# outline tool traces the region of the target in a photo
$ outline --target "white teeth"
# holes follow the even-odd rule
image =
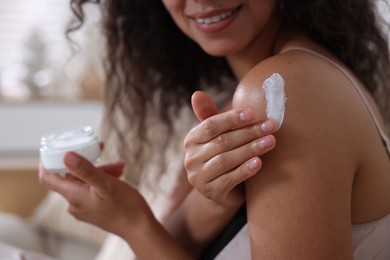
[[[231,10],[230,12],[222,13],[222,14],[207,18],[198,18],[195,20],[199,23],[204,24],[209,24],[218,22],[224,19],[229,16],[233,13]]]

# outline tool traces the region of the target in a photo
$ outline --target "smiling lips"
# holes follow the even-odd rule
[[[218,22],[230,16],[233,12],[234,11],[230,11],[212,17],[206,18],[196,18],[195,20],[199,23],[206,24],[210,24]]]
[[[236,8],[232,8],[228,10],[216,11],[214,11],[202,14],[198,14],[190,16],[195,22],[196,27],[203,32],[207,33],[216,32],[220,31],[224,29],[235,20],[241,7],[242,6],[240,6]]]

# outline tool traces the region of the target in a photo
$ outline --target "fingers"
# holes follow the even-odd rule
[[[100,187],[100,189],[107,189],[109,186],[107,181],[104,177],[101,177],[102,173],[117,178],[122,175],[125,164],[121,162],[117,163],[104,165],[96,168],[88,161],[86,159],[75,153],[71,152],[65,156],[64,160],[71,173],[68,173],[64,176],[52,173],[48,173],[43,169],[41,161],[39,165],[39,176],[40,182],[47,186],[51,189],[60,193],[67,197],[72,194],[80,192],[79,187],[88,184],[88,185]]]
[[[186,137],[184,142],[185,146],[194,144],[198,143],[205,143],[211,140],[221,134],[235,129],[244,127],[254,123],[253,120],[255,120],[252,110],[248,109],[235,109],[227,112],[212,116],[208,118],[203,121],[197,126],[192,129]]]
[[[220,135],[209,142],[205,148],[207,154],[213,156],[222,152],[230,150],[247,143],[251,141],[265,136],[276,130],[277,126],[273,120],[269,120],[264,122],[260,124],[256,124],[251,126],[234,130]],[[267,142],[267,139],[263,140]]]
[[[119,162],[117,163],[104,165],[97,168],[102,170],[106,173],[116,178],[120,177],[123,173],[123,170],[125,166],[125,164],[121,162]]]
[[[192,96],[192,100],[191,101],[194,113],[200,121],[202,121],[209,117],[217,114],[218,112],[217,108],[213,100],[205,93],[200,91],[196,91]]]
[[[44,169],[40,162],[39,169],[39,181],[46,186],[52,190],[57,192],[61,194],[65,197],[69,197],[69,195],[79,192],[79,188],[84,185],[84,182],[72,176],[66,175],[67,176],[62,176],[58,174],[54,173],[47,173]]]
[[[244,199],[243,182],[258,172],[261,167],[261,161],[259,157],[274,148],[276,140],[271,134],[275,132],[278,128],[276,123],[272,118],[259,123],[251,109],[235,109],[219,114],[215,105],[211,98],[206,94],[202,92],[195,92],[192,97],[192,103],[193,109],[196,115],[202,122],[191,130],[186,137],[184,141],[184,146],[186,153],[184,165],[187,172],[188,179],[194,188],[208,198],[218,202],[222,205],[237,205],[243,202]]]
[[[244,163],[238,167],[231,171],[227,173],[222,175],[206,184],[201,192],[210,199],[217,201],[224,201],[224,204],[231,204],[233,205],[243,200],[242,183],[257,173],[260,169],[262,165],[262,160],[258,157],[254,157]]]
[[[194,185],[194,183],[198,181],[203,183],[212,181],[220,176],[224,179],[223,175],[228,175],[227,172],[231,171],[239,166],[238,169],[242,170],[244,169],[239,167],[246,167],[244,173],[248,172],[248,169],[253,171],[250,172],[254,174],[260,169],[258,169],[252,165],[258,161],[255,161],[251,164],[245,164],[246,161],[252,158],[260,156],[273,149],[276,143],[274,136],[268,135],[261,138],[251,142],[245,145],[237,147],[236,149],[231,150],[218,154],[206,162],[203,167],[202,172],[205,174],[191,174],[192,172],[188,170],[188,176],[190,183]],[[252,169],[247,167],[252,166]],[[190,161],[186,162],[187,163],[191,163]],[[241,182],[245,180],[245,177]]]
[[[259,124],[257,124],[242,128],[227,132],[220,135],[208,142],[209,143],[195,145],[190,142],[187,143],[188,147],[187,147],[186,160],[196,160],[201,162],[205,162],[209,160],[216,155],[233,149],[246,144],[251,141],[255,140],[275,131],[276,131],[277,127],[276,122],[271,119]],[[188,149],[189,145],[193,145],[197,149]],[[194,150],[194,154],[190,151]],[[243,159],[249,159],[249,157]]]
[[[106,174],[100,169],[96,168],[93,164],[83,157],[74,152],[67,152],[64,157],[64,165],[68,168],[70,173],[74,176],[93,187],[97,190],[110,190],[109,182],[107,178],[109,178],[108,174]]]
[[[204,166],[204,170],[207,174],[207,179],[213,179],[218,177],[221,170],[229,171],[251,158],[262,155],[274,148],[276,141],[273,135],[269,135],[251,142],[246,145],[236,148],[236,149],[219,154],[208,161]]]

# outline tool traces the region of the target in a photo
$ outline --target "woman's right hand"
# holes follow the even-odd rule
[[[202,122],[196,126],[189,132],[184,141],[185,153],[185,167],[188,175],[188,179],[192,186],[207,198],[224,207],[232,207],[236,208],[244,202],[245,198],[243,182],[258,172],[261,167],[261,161],[260,156],[274,148],[276,140],[271,134],[276,131],[277,125],[272,119],[268,119],[262,122],[255,122],[255,117],[250,109],[235,109],[219,114],[215,105],[211,98],[205,93],[199,91],[194,93],[192,100],[193,109],[196,115]]]

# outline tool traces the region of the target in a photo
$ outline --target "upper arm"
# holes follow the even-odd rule
[[[326,75],[310,75],[310,65],[299,68],[287,58],[281,58],[259,66],[250,72],[240,85],[237,93],[242,93],[233,100],[233,108],[249,106],[264,117],[265,99],[261,86],[263,81],[275,71],[285,78],[286,110],[284,123],[276,135],[277,145],[275,149],[263,157],[263,166],[260,172],[246,182],[247,211],[252,253],[253,259],[345,259],[352,258],[350,203],[352,180],[351,172],[354,166],[348,155],[350,151],[342,128],[337,110],[328,104],[339,98],[331,91],[323,91],[335,84],[326,80]],[[297,63],[303,62],[298,58],[293,61]]]

